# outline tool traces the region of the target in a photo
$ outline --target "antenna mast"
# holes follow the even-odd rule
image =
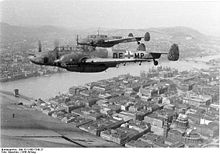
[[[100,28],[99,26],[97,32],[98,34],[99,36],[99,32]]]

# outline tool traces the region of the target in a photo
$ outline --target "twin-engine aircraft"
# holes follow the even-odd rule
[[[94,47],[112,47],[117,44],[121,43],[136,42],[139,44],[140,44],[141,39],[144,38],[144,41],[149,41],[150,39],[150,33],[148,32],[146,32],[144,36],[145,37],[134,37],[132,33],[129,33],[128,37],[122,38],[124,37],[118,36],[111,36],[96,34],[98,35],[88,35],[87,38],[85,38],[79,41],[78,36],[77,34],[77,45],[86,45]]]
[[[67,47],[56,47],[54,50],[48,51],[38,55],[33,55],[29,57],[30,61],[38,65],[57,66],[55,67],[63,68],[69,71],[76,72],[86,72],[84,73],[100,72],[104,71],[111,67],[116,67],[120,64],[125,64],[127,63],[138,62],[140,66],[142,62],[148,62],[153,61],[154,65],[158,65],[158,60],[162,54],[167,54],[168,60],[173,61],[177,61],[179,58],[179,49],[177,44],[173,44],[168,52],[147,52],[145,46],[142,42],[135,51],[121,50],[115,50],[111,48],[97,48],[91,52],[86,51],[82,48],[76,48],[65,46]],[[41,52],[41,44],[39,44],[39,52]]]

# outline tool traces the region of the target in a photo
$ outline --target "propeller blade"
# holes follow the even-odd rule
[[[78,44],[78,40],[79,42],[78,34],[76,38],[77,46]]]
[[[38,42],[38,52],[42,52],[42,47],[40,39]]]
[[[54,42],[54,48],[58,48],[59,46],[59,40],[56,39]],[[56,58],[57,60],[59,57],[59,55],[58,50],[55,50]]]

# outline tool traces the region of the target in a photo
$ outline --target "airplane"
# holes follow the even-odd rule
[[[139,66],[143,62],[148,62],[153,61],[154,65],[158,65],[158,60],[163,54],[167,54],[168,60],[173,61],[177,61],[179,58],[179,48],[177,44],[173,44],[168,52],[147,52],[145,46],[142,42],[135,51],[121,50],[117,50],[110,48],[97,48],[92,52],[87,52],[82,48],[75,48],[67,46],[65,47],[57,47],[53,50],[44,52],[44,53],[37,55],[31,55],[29,58],[32,63],[39,65],[54,66],[65,69],[72,72],[77,72],[88,73],[101,72],[106,70],[111,67],[116,67],[120,64],[134,63],[139,62]],[[41,44],[39,44],[39,50],[41,53]]]
[[[148,32],[146,32],[144,36],[144,37],[134,37],[132,33],[129,33],[128,37],[124,38],[120,36],[114,36],[100,35],[99,33],[96,35],[88,35],[87,38],[85,38],[80,41],[79,42],[78,35],[77,36],[77,45],[86,45],[94,47],[105,47],[107,48],[112,47],[117,44],[122,43],[135,42],[136,40],[139,45],[142,38],[144,38],[145,41],[149,41],[150,39],[150,33]]]

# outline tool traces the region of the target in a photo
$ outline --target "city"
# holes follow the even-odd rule
[[[35,48],[37,40],[37,39],[32,36],[33,35],[29,36],[25,33],[19,33],[19,30],[14,30],[14,33],[12,29],[16,29],[16,27],[11,26],[5,23],[0,23],[2,28],[3,33],[7,33],[7,29],[11,30],[9,37],[2,37],[0,44],[1,46],[1,54],[0,59],[1,63],[0,68],[0,82],[4,82],[27,78],[36,76],[40,76],[59,72],[63,72],[64,71],[56,68],[53,68],[41,67],[31,64],[31,63],[28,59],[29,54],[32,54],[36,52],[36,48]],[[46,44],[48,40],[52,39],[51,38],[50,36],[47,36],[47,41],[43,42]],[[46,46],[43,47],[46,49],[50,49],[50,44]]]
[[[41,99],[36,100],[31,107],[42,112],[42,113],[60,120],[64,123],[70,123],[82,130],[102,138],[116,143],[126,147],[205,147],[211,145],[214,139],[218,142],[219,130],[219,71],[217,67],[213,67],[208,70],[199,70],[178,72],[178,70],[167,67],[152,68],[149,72],[141,72],[140,76],[122,75],[110,79],[89,83],[83,86],[74,86],[70,88],[68,93],[59,95],[46,101]]]
[[[20,0],[12,1],[0,0],[0,89],[1,135],[0,144],[2,153],[72,153],[76,151],[94,153],[101,152],[121,152],[121,149],[140,153],[144,153],[162,149],[170,153],[198,150],[204,152],[215,153],[219,147],[219,112],[220,43],[220,3],[215,1],[153,1],[113,0],[107,1],[95,0],[91,1],[83,0]]]

